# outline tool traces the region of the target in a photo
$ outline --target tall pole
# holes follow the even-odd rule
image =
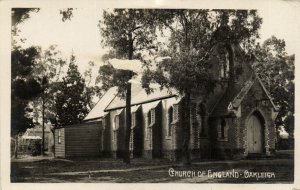
[[[124,149],[123,162],[127,164],[131,163],[130,162],[130,155],[129,146],[130,142],[131,124],[131,82],[127,82],[126,87],[126,110],[125,115],[126,113],[125,132],[125,145]],[[132,71],[128,71],[129,77],[129,81],[132,77]]]

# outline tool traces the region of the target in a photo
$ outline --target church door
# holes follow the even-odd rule
[[[262,147],[262,126],[261,122],[257,116],[255,115],[251,115],[248,121],[247,126],[247,137],[248,153],[262,153],[263,148]]]

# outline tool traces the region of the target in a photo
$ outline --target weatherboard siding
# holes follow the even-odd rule
[[[64,158],[65,156],[65,129],[63,128],[59,128],[61,129],[56,129],[55,132],[55,157],[60,157]],[[59,131],[61,135],[61,139],[60,144],[58,139],[59,138],[58,133],[59,135]]]
[[[87,156],[100,156],[101,152],[101,148],[100,144],[101,140],[101,135],[100,131],[101,127],[102,127],[101,122],[95,122],[91,123],[85,123],[77,126],[65,128],[65,140],[66,144],[65,147],[65,151],[66,157]]]

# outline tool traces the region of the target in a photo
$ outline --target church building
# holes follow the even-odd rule
[[[231,159],[241,159],[250,156],[272,156],[275,151],[276,132],[275,121],[277,110],[267,90],[259,77],[251,67],[251,63],[239,45],[220,45],[214,47],[211,53],[210,60],[212,64],[212,74],[222,82],[215,87],[213,93],[203,96],[196,88],[191,95],[190,122],[191,123],[189,150],[192,159],[212,159],[216,158]],[[184,98],[174,91],[156,89],[148,95],[138,84],[133,84],[131,91],[131,111],[132,117],[131,126],[130,149],[132,159],[140,157],[151,159],[156,158],[165,158],[176,161],[181,159],[181,152],[183,144],[183,104]],[[118,96],[116,86],[107,91],[87,116],[82,123],[76,125],[60,127],[55,130],[55,157],[91,156],[121,158],[124,150],[125,110],[125,100]]]

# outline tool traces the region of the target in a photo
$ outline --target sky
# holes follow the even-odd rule
[[[23,45],[24,47],[28,47],[32,45],[36,45],[40,46],[44,49],[47,49],[50,45],[55,44],[57,45],[57,49],[62,52],[62,56],[68,59],[73,51],[79,64],[79,68],[82,72],[90,60],[99,65],[101,61],[101,57],[105,51],[101,46],[100,42],[101,40],[98,24],[100,18],[102,14],[102,11],[98,9],[88,8],[82,8],[74,10],[72,19],[62,22],[62,17],[57,8],[43,8],[37,13],[31,13],[31,17],[18,26],[20,30],[19,37],[27,39]]]
[[[32,13],[30,18],[18,26],[20,30],[19,37],[26,39],[25,43],[21,46],[28,47],[32,45],[37,45],[45,49],[54,44],[58,45],[57,49],[61,51],[63,58],[68,59],[73,51],[76,57],[81,73],[83,73],[87,67],[89,61],[95,61],[95,69],[93,69],[93,76],[97,75],[98,69],[101,64],[101,57],[106,51],[101,45],[101,37],[98,25],[103,10],[96,7],[88,7],[78,8],[74,10],[72,19],[62,22],[62,17],[59,13],[59,9],[43,7],[38,13]],[[297,21],[296,12],[292,5],[292,4],[287,3],[283,5],[266,6],[262,9],[258,9],[259,14],[263,19],[260,31],[261,39],[258,41],[262,42],[273,35],[286,41],[286,49],[289,54],[292,54],[296,52],[296,45],[300,43],[297,37],[300,25],[296,26]],[[299,43],[295,43],[297,39]]]

